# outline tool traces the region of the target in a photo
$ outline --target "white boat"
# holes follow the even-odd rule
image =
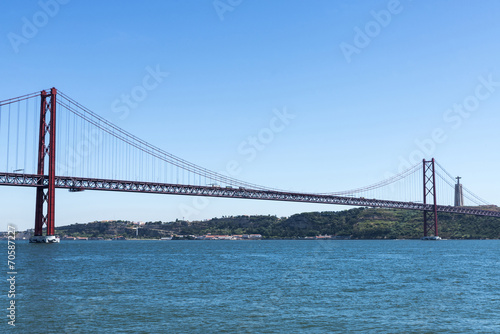
[[[29,240],[30,243],[58,243],[60,242],[60,238],[55,236],[32,236]]]
[[[438,236],[425,236],[420,239],[422,240],[442,240],[442,238]]]

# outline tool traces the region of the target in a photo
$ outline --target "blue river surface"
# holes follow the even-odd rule
[[[442,241],[399,240],[370,241],[352,240],[318,241],[283,240],[239,241],[65,241],[53,245],[31,244],[19,239],[16,243],[15,276],[15,327],[8,325],[9,282],[4,280],[1,299],[4,315],[0,333],[299,333],[500,333],[500,240]],[[3,274],[8,278],[7,254]],[[4,240],[1,244],[7,253],[7,244]]]

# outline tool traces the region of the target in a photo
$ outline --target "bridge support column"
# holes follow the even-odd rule
[[[34,236],[30,238],[30,242],[39,243],[50,243],[59,242],[59,238],[55,237],[55,165],[56,143],[56,100],[57,90],[53,87],[48,95],[46,91],[41,92],[40,122],[39,129],[38,166],[37,174],[44,176],[38,185],[36,195],[35,220],[35,231]],[[46,236],[43,235],[43,229],[46,225]],[[48,169],[46,162],[48,157]]]
[[[426,207],[428,206],[429,208],[423,211],[424,225],[424,235],[423,239],[438,239],[438,223],[437,208],[436,193],[435,170],[435,158],[429,161],[423,160],[423,203]],[[428,198],[433,202],[429,203]]]

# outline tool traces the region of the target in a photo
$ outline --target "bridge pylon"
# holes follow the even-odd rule
[[[423,158],[423,203],[426,208],[423,212],[424,224],[424,235],[423,239],[440,239],[438,235],[438,221],[437,210],[436,189],[435,166],[435,160],[433,157],[432,160],[427,161]]]
[[[41,92],[40,121],[39,128],[38,163],[37,175],[43,176],[37,185],[35,213],[35,230],[34,234],[29,241],[35,243],[52,243],[59,242],[59,238],[55,237],[55,166],[56,144],[56,100],[57,90],[53,87],[48,94],[45,90]],[[46,235],[43,235],[44,225],[46,228]]]

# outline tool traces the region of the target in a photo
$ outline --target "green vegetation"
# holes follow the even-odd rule
[[[308,212],[280,218],[273,216],[240,216],[217,218],[201,221],[149,222],[139,228],[139,238],[159,238],[171,235],[203,235],[208,233],[229,235],[246,234],[261,234],[265,239],[282,238],[289,238],[293,239],[321,235],[349,236],[353,239],[414,239],[422,237],[422,213],[418,211],[364,208],[358,208],[337,212]],[[500,239],[500,218],[439,213],[439,235],[444,238],[451,239],[479,239],[483,238]],[[136,238],[136,225],[129,221],[106,221],[83,224],[75,224],[57,228],[56,233],[61,236],[68,235],[78,237],[95,237],[112,238],[118,236],[123,236],[127,238]]]

